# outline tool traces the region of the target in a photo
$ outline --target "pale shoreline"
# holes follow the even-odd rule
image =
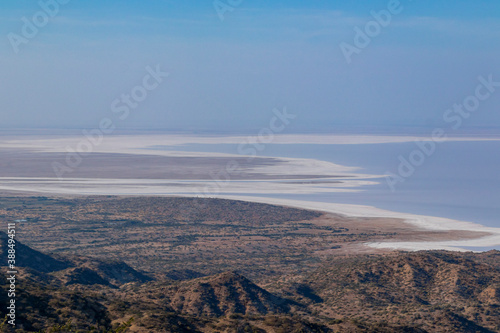
[[[460,221],[444,218],[395,212],[381,209],[370,206],[316,202],[262,197],[236,196],[218,196],[219,198],[248,201],[286,206],[343,215],[351,217],[370,217],[393,218],[400,219],[404,223],[411,225],[417,229],[429,231],[450,231],[454,230],[489,233],[489,235],[481,238],[460,240],[427,242],[382,242],[366,243],[365,245],[375,248],[384,249],[392,249],[416,251],[421,250],[438,250],[471,251],[463,247],[489,247],[500,246],[500,228],[487,227],[482,225],[471,222]]]
[[[449,231],[454,230],[489,233],[489,236],[473,239],[435,241],[431,242],[378,242],[365,244],[373,248],[413,250],[423,250],[438,249],[466,251],[465,247],[487,247],[500,246],[500,228],[492,228],[473,223],[442,218],[393,212],[367,206],[328,203],[258,197],[264,193],[280,193],[303,194],[323,192],[354,192],[360,187],[373,183],[370,179],[382,177],[378,175],[357,174],[357,169],[319,160],[309,159],[275,158],[281,163],[266,165],[255,165],[245,172],[250,171],[257,175],[290,177],[289,180],[301,180],[292,176],[311,175],[316,183],[304,178],[305,184],[287,183],[285,179],[261,179],[255,178],[250,181],[231,179],[218,192],[230,194],[222,195],[211,193],[210,197],[242,200],[302,208],[355,217],[373,217],[396,218],[418,230],[439,231]],[[198,196],[203,195],[202,188],[215,183],[202,179],[191,179],[188,183],[179,178],[173,179],[164,178],[158,179],[67,178],[62,181],[49,177],[0,177],[0,190],[12,193],[33,193],[55,195],[75,195]],[[179,145],[193,143],[239,143],[246,138],[238,136],[223,137],[219,136],[150,135],[138,135],[134,136],[106,136],[101,144],[95,146],[93,152],[104,154],[151,155],[167,157],[225,158],[229,159],[244,156],[235,154],[185,152],[145,149],[149,147],[161,145]],[[429,138],[410,136],[297,135],[276,135],[273,144],[301,143],[328,144],[359,144],[401,142],[409,142]],[[0,142],[0,148],[19,151],[45,153],[66,153],[66,147],[76,145],[84,139],[83,135],[64,138],[66,139],[41,137],[15,138],[4,138]],[[446,141],[499,141],[498,137],[455,137]],[[253,195],[246,196],[240,193]]]
[[[500,247],[500,228],[492,228],[473,223],[443,218],[395,212],[381,209],[370,206],[318,202],[239,195],[215,195],[209,196],[215,198],[244,201],[285,206],[353,217],[366,218],[384,218],[400,220],[402,224],[418,232],[434,231],[443,232],[458,231],[476,233],[484,233],[488,236],[455,240],[429,241],[385,241],[365,243],[363,245],[375,249],[405,250],[409,251],[432,250],[472,251],[466,247]],[[22,193],[31,195],[38,194],[67,197],[74,197],[104,195],[109,195],[125,197],[143,196],[194,197],[193,195],[150,193],[139,193],[135,192],[125,193],[112,193],[103,189],[90,193],[82,193],[81,188],[70,192],[46,191],[39,191],[32,189],[24,191],[14,190],[10,193]]]

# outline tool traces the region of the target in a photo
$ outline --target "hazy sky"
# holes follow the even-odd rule
[[[446,110],[475,93],[479,75],[500,82],[500,1],[421,0],[381,1],[298,1],[222,0],[217,2],[219,14],[212,0],[142,0],[59,0],[58,8],[54,8],[54,0],[41,0],[46,10],[35,0],[8,0],[0,3],[0,127],[97,128],[102,118],[110,118],[118,128],[250,131],[268,126],[274,108],[285,108],[298,117],[289,125],[288,131],[325,131],[338,126],[426,126],[452,125],[442,120]],[[500,124],[500,87],[479,105],[479,109],[463,120],[463,126],[496,126]],[[159,65],[161,71],[170,73],[157,87],[153,78],[145,78],[150,91],[142,88],[145,76]],[[140,101],[125,116],[123,94],[130,95],[133,90]],[[358,30],[369,30],[369,44],[362,38],[354,41]],[[390,13],[390,22],[383,14],[380,23],[374,23],[372,12]],[[340,45],[356,48],[347,62]]]

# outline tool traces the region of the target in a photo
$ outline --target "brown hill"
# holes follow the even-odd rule
[[[207,316],[216,317],[231,314],[254,314],[287,313],[290,309],[290,302],[286,300],[273,295],[265,290],[259,287],[244,277],[235,272],[227,272],[214,276],[206,277],[180,283],[170,289],[170,306],[180,312],[200,316]]]
[[[94,271],[90,269],[83,267],[75,267],[73,268],[68,268],[68,269],[56,272],[54,275],[62,281],[66,285],[80,284],[83,285],[101,285],[110,286],[111,284]]]
[[[107,284],[111,284],[117,286],[132,282],[144,283],[152,280],[152,278],[142,273],[137,271],[122,261],[111,259],[103,259],[90,257],[76,256],[72,256],[67,259],[75,266],[93,271],[101,278],[107,282]]]
[[[219,255],[232,247],[223,247],[211,257],[201,257],[204,253],[182,244],[182,251],[192,251],[194,256],[200,256],[204,269],[197,271],[179,256],[155,275],[162,280],[154,280],[123,262],[90,256],[54,257],[37,251],[17,242],[16,253],[19,269],[16,279],[16,297],[19,310],[19,327],[29,331],[39,331],[71,320],[79,331],[88,331],[89,325],[96,327],[95,332],[106,332],[134,317],[131,332],[394,332],[486,332],[500,332],[500,251],[481,253],[458,253],[442,251],[429,251],[346,257],[324,257],[316,259],[313,266],[303,267],[291,265],[288,258],[302,248],[298,246],[277,253],[280,260],[286,261],[287,270],[272,266],[276,273],[258,281],[262,288],[234,271],[203,277],[198,275],[217,270],[233,258],[239,267],[254,265],[256,270],[269,264],[270,240],[256,233],[252,241],[262,247],[262,252],[249,252],[248,257],[229,256],[222,259]],[[0,251],[5,257],[8,252],[8,237],[0,231]],[[0,289],[0,304],[6,304],[8,287],[4,284]],[[235,232],[225,224],[216,224],[225,231],[219,236]],[[133,247],[137,240],[127,239],[122,248]],[[6,314],[6,306],[0,309],[1,318]],[[209,241],[199,247],[206,251]],[[139,258],[140,251],[134,250],[135,256]]]
[[[18,320],[28,331],[45,328],[71,320],[79,329],[85,329],[88,322],[99,328],[98,332],[109,330],[113,322],[122,323],[133,317],[132,332],[335,332],[378,332],[382,333],[411,332],[419,333],[432,332],[479,332],[488,333],[500,331],[500,281],[495,256],[480,254],[475,255],[438,251],[425,251],[377,256],[362,256],[324,261],[323,267],[305,276],[292,275],[272,285],[272,294],[236,272],[228,272],[211,276],[175,282],[171,280],[127,283],[113,288],[95,269],[103,263],[86,258],[71,258],[74,267],[51,273],[37,272],[31,269],[20,269],[18,304],[24,309]],[[4,286],[0,301],[7,301]],[[76,283],[77,287],[64,287]]]
[[[199,272],[188,269],[183,269],[181,270],[169,270],[164,276],[168,278],[175,281],[189,280],[202,277],[206,275]]]
[[[66,269],[72,265],[67,262],[59,260],[35,250],[23,244],[15,239],[15,245],[16,267],[28,267],[41,272],[51,272]],[[8,252],[8,235],[4,232],[0,232],[0,258],[7,258]]]
[[[498,269],[493,265],[469,259],[470,255],[441,251],[425,251],[414,253],[403,253],[396,255],[364,257],[330,261],[322,268],[296,283],[286,288],[285,296],[295,295],[295,300],[309,304],[310,309],[324,316],[340,318],[354,318],[359,322],[371,325],[388,324],[404,325],[430,332],[489,332],[500,331],[499,291],[500,277]],[[302,294],[297,286],[301,286]]]
[[[373,303],[386,303],[401,304],[416,303],[420,304],[461,302],[477,300],[479,296],[484,297],[483,291],[489,287],[494,289],[500,281],[500,274],[494,267],[465,258],[458,254],[436,251],[430,251],[367,259],[362,258],[343,262],[335,262],[333,266],[328,266],[307,277],[314,290],[321,290],[322,297],[339,300],[345,297],[351,292],[363,291],[366,299]],[[491,299],[492,303],[499,299]]]
[[[116,286],[131,282],[147,282],[153,279],[135,270],[122,261],[101,259],[78,256],[66,257],[62,256],[54,257],[35,250],[15,240],[15,267],[28,268],[40,273],[53,273],[57,277],[65,284],[84,284],[89,285],[96,284]],[[8,253],[8,237],[6,233],[0,231],[0,257],[7,258]],[[39,275],[40,281],[49,279],[49,275]]]
[[[58,325],[63,325],[70,321],[77,327],[84,328],[94,327],[99,328],[98,332],[112,328],[110,319],[101,299],[93,293],[75,291],[64,288],[59,281],[45,273],[36,272],[29,269],[20,268],[17,275],[15,297],[16,303],[16,332],[36,332]],[[0,305],[9,304],[8,292],[9,286],[2,284],[0,288]],[[6,306],[1,306],[0,315],[3,319],[7,312]],[[0,332],[12,332],[10,325],[6,325]]]
[[[490,251],[478,253],[468,252],[470,253],[464,253],[463,256],[471,260],[488,264],[494,267],[500,271],[500,251],[496,250],[490,250]]]

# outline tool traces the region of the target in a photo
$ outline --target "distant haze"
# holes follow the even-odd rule
[[[369,13],[388,9],[388,1],[365,1],[347,4],[339,1],[243,1],[218,14],[211,1],[72,1],[60,5],[48,23],[39,27],[37,34],[19,45],[17,54],[12,45],[12,33],[23,37],[23,16],[31,21],[41,8],[37,1],[5,1],[0,4],[0,118],[1,128],[94,128],[105,117],[112,118],[119,130],[130,128],[245,131],[267,127],[275,109],[285,108],[298,117],[288,126],[287,131],[326,131],[337,126],[442,126],[445,111],[474,93],[480,76],[492,75],[500,83],[500,1],[400,1],[401,12],[392,16],[389,24],[381,29],[348,63],[340,47],[342,42],[354,45],[355,27],[362,29],[375,18]],[[152,79],[146,97],[122,119],[111,110],[113,102],[143,83],[148,67],[154,69],[158,66],[170,75],[154,88]],[[500,87],[465,121],[463,127],[500,125]]]

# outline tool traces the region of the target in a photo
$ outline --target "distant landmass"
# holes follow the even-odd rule
[[[119,244],[114,240],[107,246],[97,245],[103,252],[89,251],[86,242],[76,242],[80,250],[66,244],[77,227],[72,222],[57,230],[61,236],[58,244],[48,233],[46,243],[40,243],[40,248],[53,249],[46,253],[20,242],[16,243],[18,259],[17,332],[323,332],[499,332],[500,325],[500,252],[466,253],[438,251],[404,252],[344,252],[343,247],[365,240],[366,236],[341,228],[346,223],[356,224],[353,220],[345,221],[340,216],[327,219],[322,214],[283,207],[223,200],[203,201],[204,209],[194,216],[176,216],[174,206],[186,198],[149,198],[136,199],[98,198],[63,199],[27,197],[3,200],[3,208],[16,215],[16,200],[20,200],[27,219],[19,225],[18,230],[29,230],[28,234],[51,223],[51,211],[59,211],[64,204],[75,212],[75,218],[89,214],[89,219],[80,219],[80,232],[86,230],[86,223],[103,224],[96,215],[102,205],[124,203],[135,200],[134,209],[170,217],[164,221],[174,222],[177,231],[196,223],[209,236],[214,230],[220,230],[211,239],[198,235],[156,250],[158,255],[149,254],[159,243],[146,234],[141,244],[153,246],[133,247],[137,258],[125,254],[126,262],[116,259],[110,248]],[[249,252],[220,257],[230,240],[225,240],[205,249],[213,253],[196,262],[190,254],[196,242],[211,242],[224,237],[231,239],[251,238],[260,248],[281,253],[276,258],[270,255],[268,261],[262,260],[262,253],[251,247],[245,248]],[[133,237],[132,230],[145,230],[151,228],[159,232],[165,228],[156,217],[149,224],[140,220],[121,221],[120,226],[110,225],[103,227]],[[318,242],[305,242],[320,232],[328,232],[338,238],[337,247]],[[177,257],[184,250],[184,265],[158,254],[175,249]],[[0,233],[1,256],[6,256],[7,240],[5,233]],[[3,284],[0,299],[3,305],[7,302],[7,286]],[[44,212],[38,219],[30,215],[30,206]],[[274,249],[276,237],[282,243],[296,244]],[[140,265],[140,258],[146,253],[147,265]],[[259,231],[273,232],[272,237],[266,238]],[[10,327],[4,323],[2,330],[9,332]],[[7,313],[3,306],[0,310],[2,317]],[[117,221],[111,214],[107,221]],[[161,264],[155,268],[155,257]],[[157,207],[165,207],[161,214]],[[177,236],[164,241],[172,242]],[[27,239],[21,232],[19,238]]]

